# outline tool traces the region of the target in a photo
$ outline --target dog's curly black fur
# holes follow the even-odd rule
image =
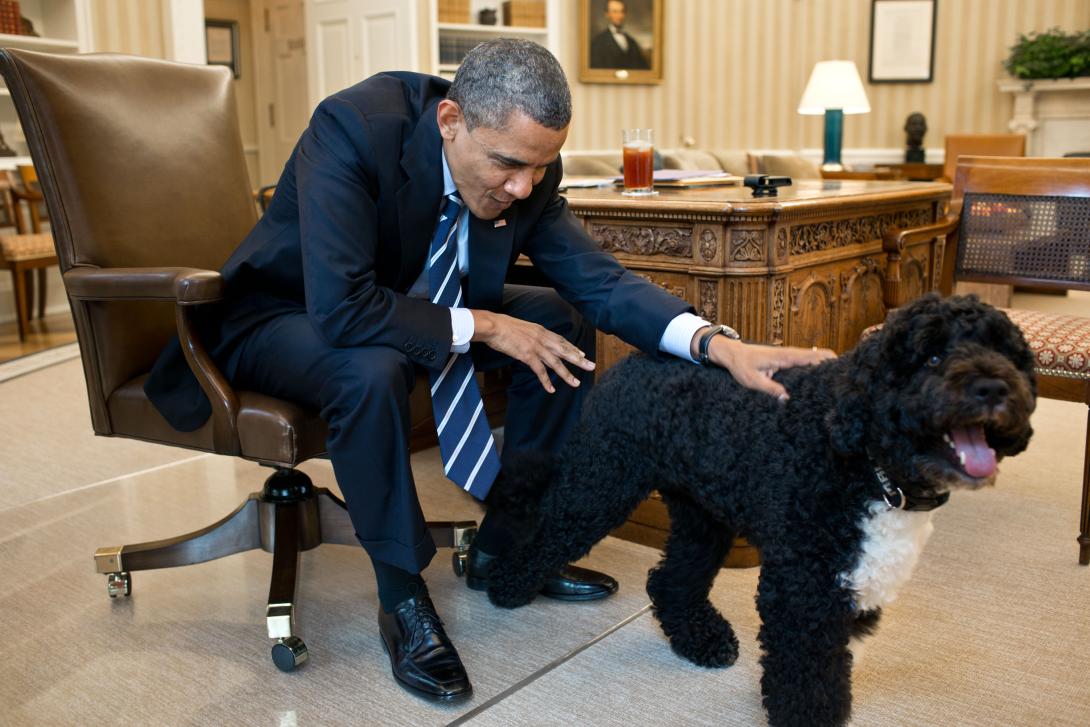
[[[731,626],[707,599],[714,578],[736,535],[743,535],[760,550],[762,563],[757,603],[760,612],[764,703],[772,725],[832,725],[845,723],[850,714],[850,640],[875,630],[881,607],[865,601],[856,580],[869,519],[889,509],[874,469],[878,466],[907,497],[924,498],[958,488],[974,489],[995,481],[986,464],[970,477],[949,436],[953,431],[977,453],[993,448],[999,458],[1023,451],[1032,435],[1028,419],[1035,405],[1034,362],[1022,336],[1005,315],[972,297],[943,299],[929,294],[891,315],[883,328],[843,356],[816,366],[781,371],[776,377],[791,393],[787,403],[737,385],[726,371],[636,355],[610,369],[591,395],[580,425],[558,457],[529,456],[508,466],[492,507],[509,508],[518,503],[531,535],[492,565],[489,596],[496,605],[515,608],[529,602],[553,570],[586,554],[595,543],[620,524],[656,488],[669,508],[671,529],[661,562],[650,571],[646,590],[673,651],[703,667],[724,667],[736,661],[739,646]],[[929,515],[897,512],[892,517]]]

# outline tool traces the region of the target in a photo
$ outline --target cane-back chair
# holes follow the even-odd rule
[[[964,157],[960,157],[954,181],[954,200],[949,214],[941,221],[917,228],[891,231],[884,239],[891,274],[886,285],[886,304],[890,309],[905,303],[897,275],[904,246],[933,240],[933,270],[941,270],[940,291],[949,295],[956,281],[1012,284],[1059,290],[1090,290],[1090,159],[1066,158]],[[1090,565],[1090,316],[1090,310],[1080,315],[1065,315],[1007,308],[1006,313],[1019,326],[1034,354],[1039,396],[1086,404],[1088,409],[1078,541],[1080,565]]]

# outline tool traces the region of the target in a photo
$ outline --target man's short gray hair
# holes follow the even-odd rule
[[[512,111],[519,110],[541,125],[551,129],[563,129],[569,124],[571,116],[571,96],[565,75],[556,58],[544,47],[531,41],[509,38],[497,38],[477,45],[465,56],[446,97],[460,105],[469,131],[481,126],[493,129],[504,128]]]

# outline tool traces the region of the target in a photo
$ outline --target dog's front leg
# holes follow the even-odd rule
[[[762,695],[772,727],[822,727],[845,724],[851,714],[851,658],[848,648],[854,621],[850,597],[837,584],[836,575],[814,563],[821,560],[808,555],[763,560],[757,602],[762,621],[759,638],[763,648]]]

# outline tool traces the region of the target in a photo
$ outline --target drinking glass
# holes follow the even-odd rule
[[[649,128],[629,128],[622,131],[623,147],[623,155],[624,195],[635,196],[642,196],[654,194],[653,185],[653,131]]]

